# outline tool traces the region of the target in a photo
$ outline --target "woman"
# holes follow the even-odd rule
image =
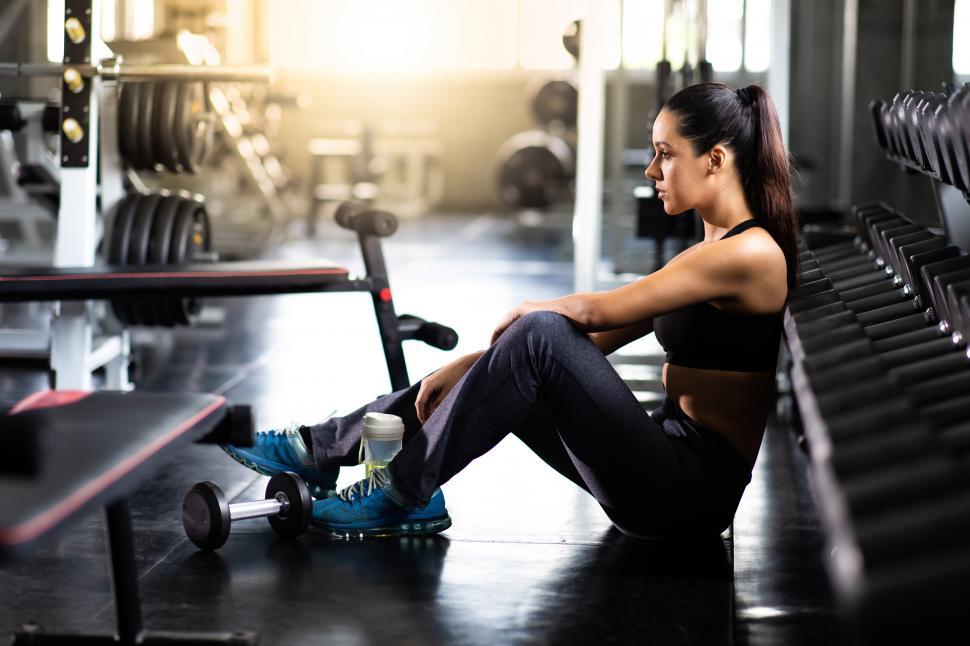
[[[388,467],[334,496],[314,502],[314,523],[339,534],[420,534],[440,531],[451,525],[439,486],[512,432],[549,465],[593,495],[619,530],[636,537],[666,537],[718,533],[730,524],[756,458],[773,398],[773,381],[784,305],[797,269],[797,217],[792,200],[789,165],[773,103],[758,85],[735,91],[724,84],[708,83],[685,88],[667,102],[653,125],[654,158],[646,170],[669,215],[695,208],[704,221],[704,238],[652,275],[608,292],[572,294],[552,301],[521,303],[498,324],[487,350],[457,359],[407,389],[390,394],[346,416],[295,431],[260,433],[252,449],[225,447],[231,456],[266,475],[285,469],[298,470],[315,488],[332,489],[338,466],[356,464],[363,414],[374,411],[400,415],[406,426],[404,446]],[[653,330],[668,353],[661,373],[667,396],[661,408],[648,414],[606,359],[606,355]]]

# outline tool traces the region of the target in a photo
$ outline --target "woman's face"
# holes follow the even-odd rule
[[[646,177],[655,181],[659,198],[663,201],[665,212],[672,215],[681,213],[693,208],[703,208],[711,195],[712,188],[709,184],[710,178],[710,156],[706,154],[695,155],[690,142],[679,135],[675,116],[667,110],[661,110],[653,125],[652,138],[656,154],[644,173]]]

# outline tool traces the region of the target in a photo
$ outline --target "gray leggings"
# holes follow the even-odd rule
[[[389,394],[345,416],[333,418],[310,428],[315,459],[320,467],[356,464],[363,418],[366,412],[383,412],[401,416],[405,426],[404,446],[389,466],[395,488],[414,504],[424,505],[437,488],[512,432],[546,463],[592,495],[621,532],[640,537],[693,536],[720,532],[730,524],[744,489],[750,479],[750,469],[744,458],[722,435],[688,418],[670,398],[651,414],[645,410],[599,349],[563,316],[550,312],[534,312],[516,320],[465,374],[422,427],[414,406],[420,384]]]

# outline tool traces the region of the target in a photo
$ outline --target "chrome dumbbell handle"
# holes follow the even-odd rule
[[[237,503],[229,506],[230,517],[232,521],[236,521],[253,518],[271,516],[278,516],[285,517],[289,510],[290,505],[289,500],[285,494],[279,491],[274,498],[251,502]]]

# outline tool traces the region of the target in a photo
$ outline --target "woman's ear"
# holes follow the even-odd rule
[[[712,148],[709,153],[709,166],[708,170],[709,174],[715,174],[724,168],[727,160],[727,152],[724,146],[719,144]]]

